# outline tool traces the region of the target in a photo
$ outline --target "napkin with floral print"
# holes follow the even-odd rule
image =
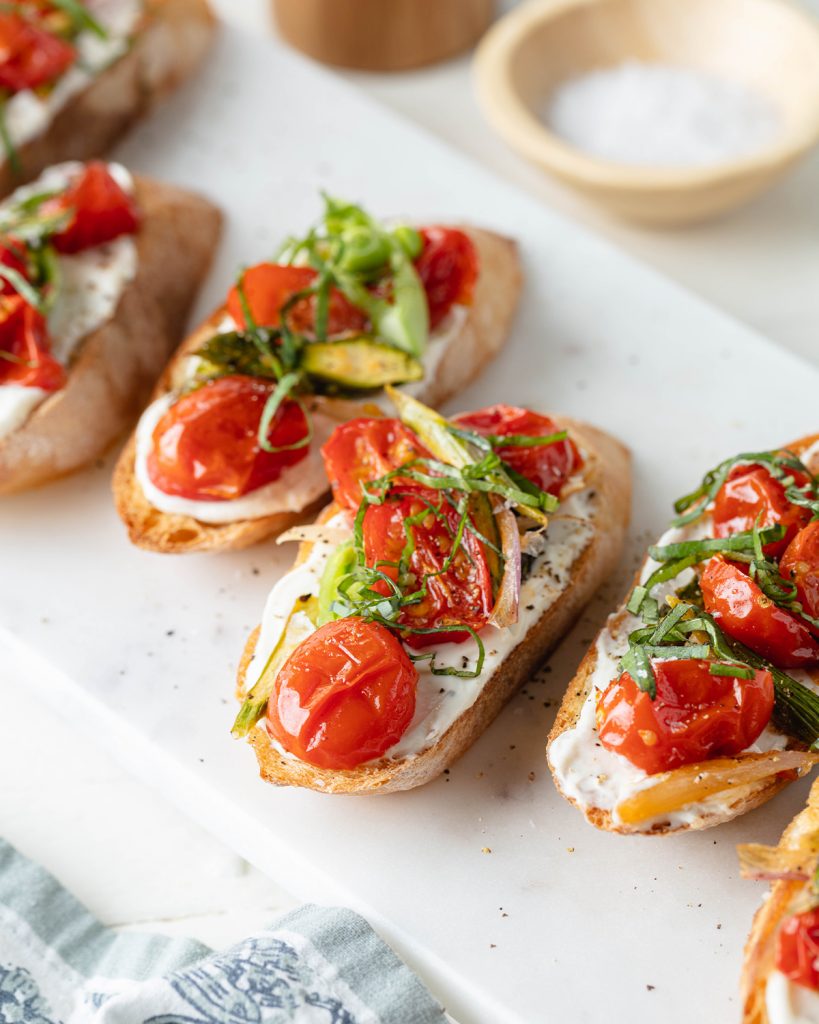
[[[245,1024],[444,1024],[448,1017],[420,981],[375,934],[362,918],[348,910],[307,905],[286,915],[264,930],[220,954],[194,941],[106,929],[50,875],[0,839],[0,1024]]]

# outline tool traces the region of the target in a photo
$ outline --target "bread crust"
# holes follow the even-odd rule
[[[15,171],[7,160],[0,163],[0,195],[5,195],[19,185],[36,177],[50,165],[71,159],[85,160],[102,155],[140,119],[196,70],[204,58],[214,38],[216,22],[206,0],[150,0],[128,52],[103,71],[58,111],[45,131],[17,149],[19,172]]]
[[[597,660],[597,645],[599,637],[609,628],[607,623],[598,634],[583,659],[563,699],[547,742],[547,759],[556,787],[566,799],[581,811],[589,822],[599,829],[620,834],[665,835],[684,831],[706,829],[726,822],[757,807],[771,799],[776,793],[798,777],[795,771],[782,772],[758,782],[737,787],[736,798],[719,806],[719,810],[706,810],[695,824],[674,825],[658,823],[647,829],[615,822],[610,811],[602,808],[583,806],[565,792],[551,764],[548,752],[555,739],[565,731],[574,727],[590,691]],[[786,447],[795,454],[800,455],[819,439],[819,433],[804,438]],[[618,610],[618,617],[625,614],[624,606],[640,576],[639,571],[634,582],[630,585]],[[790,743],[786,749],[805,749],[799,743]]]
[[[429,405],[438,406],[464,388],[497,353],[505,341],[515,312],[522,284],[522,275],[516,245],[511,240],[482,229],[464,227],[479,252],[480,270],[473,300],[463,327],[424,385],[419,397]],[[165,553],[234,550],[249,547],[313,517],[326,502],[326,493],[302,510],[219,524],[206,524],[189,515],[170,514],[156,509],[146,498],[135,476],[136,438],[132,434],[121,456],[115,471],[114,486],[115,504],[133,543],[147,550]],[[200,347],[226,312],[223,306],[182,344],[163,374],[154,392],[154,400],[166,393],[183,358]],[[349,402],[349,417],[366,414],[367,399],[359,403]]]
[[[98,457],[121,435],[141,409],[159,370],[184,329],[191,303],[208,268],[220,234],[221,214],[210,202],[199,196],[147,178],[134,178],[135,197],[143,216],[135,241],[139,261],[135,277],[124,288],[113,317],[82,340],[69,367],[67,385],[40,404],[21,427],[0,440],[0,495],[15,492],[52,480],[84,465]],[[185,251],[185,261],[178,260],[178,252]]]
[[[756,912],[745,948],[741,980],[742,1024],[770,1024],[765,1003],[765,991],[768,977],[774,968],[775,935],[784,919],[798,908],[799,897],[805,892],[807,882],[799,880],[777,880],[771,886],[769,895]],[[782,849],[801,849],[806,835],[814,835],[814,843],[819,843],[819,778],[812,785],[806,806],[787,826],[778,845]]]
[[[618,441],[598,429],[564,417],[554,417],[561,427],[569,429],[577,442],[589,455],[586,484],[597,492],[595,532],[571,568],[572,582],[560,598],[549,607],[487,681],[476,702],[451,725],[434,745],[409,758],[395,762],[383,758],[350,770],[328,771],[279,754],[260,727],[252,729],[249,740],[256,753],[262,779],[277,785],[298,786],[328,793],[387,793],[413,788],[433,780],[473,744],[574,623],[588,600],[617,564],[630,515],[631,497],[631,475],[630,454]],[[239,694],[245,691],[245,677],[259,635],[256,629],[247,642],[238,671]],[[298,561],[308,556],[311,544],[302,544]]]

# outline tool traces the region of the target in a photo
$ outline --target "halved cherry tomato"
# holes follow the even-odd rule
[[[724,537],[753,529],[758,517],[760,527],[782,524],[787,530],[783,540],[765,546],[765,553],[773,557],[781,554],[798,531],[810,518],[810,512],[802,507],[791,504],[785,496],[785,488],[760,465],[736,466],[716,496],[713,513],[713,532],[715,537]],[[798,487],[809,481],[803,473],[793,473]]]
[[[819,618],[819,521],[812,521],[799,532],[790,543],[780,561],[780,572],[785,578],[794,582],[797,588],[797,596],[805,612],[815,618]]]
[[[268,705],[267,720],[270,732],[286,750],[310,764],[326,769],[348,769],[381,756],[402,737],[414,715],[418,673],[398,639],[386,627],[357,618],[345,618],[327,623],[299,644],[280,670]]]
[[[79,175],[61,195],[42,204],[42,212],[49,215],[73,210],[73,217],[65,228],[53,236],[53,242],[57,250],[64,253],[74,253],[112,240],[122,235],[135,233],[139,225],[139,217],[134,199],[117,183],[104,162],[96,161],[87,164]]]
[[[292,266],[263,263],[247,269],[243,275],[242,288],[254,321],[258,326],[277,327],[280,323],[280,310],[294,295],[312,286],[317,279],[317,272],[309,267]],[[368,321],[366,315],[350,303],[340,290],[331,289],[328,310],[327,334],[332,337],[350,332],[361,332],[366,328]],[[288,310],[287,323],[294,332],[309,335],[315,331],[315,297],[306,297],[299,300]],[[228,312],[240,328],[247,326],[238,287],[234,286],[228,294],[227,302]]]
[[[15,384],[21,386],[38,387],[48,391],[57,391],[65,385],[66,371],[50,353],[50,344],[45,318],[19,295],[11,295],[0,298],[0,384]]]
[[[15,271],[29,281],[29,269],[28,269],[26,248],[23,242],[10,236],[1,236],[0,241],[0,265]],[[0,277],[0,295],[7,295],[16,294],[16,289],[7,279]]]
[[[652,661],[657,685],[656,698],[652,701],[648,694],[640,689],[627,672],[614,681],[597,697],[596,717],[599,738],[604,747],[623,756],[649,775],[720,755],[735,755],[754,743],[771,718],[774,701],[773,679],[768,671],[756,671],[752,679],[712,675],[707,660]]]
[[[76,54],[74,47],[64,40],[20,17],[12,14],[2,14],[0,18],[0,88],[13,93],[28,89],[33,89],[52,82],[61,75],[73,64]]]
[[[446,625],[466,625],[477,631],[485,625],[492,610],[493,596],[491,579],[482,545],[471,531],[465,530],[451,565],[443,568],[452,551],[459,521],[457,511],[436,492],[420,492],[368,507],[363,520],[363,542],[366,565],[383,570],[391,578],[397,581],[398,567],[378,563],[398,563],[411,534],[414,547],[409,558],[409,568],[417,589],[421,589],[426,578],[427,593],[419,603],[404,605],[398,620],[402,627],[430,629]],[[469,638],[469,632],[452,630],[437,634],[407,634],[405,643],[416,649],[442,643],[461,643]],[[386,595],[390,592],[384,582],[376,587]],[[420,517],[414,525],[408,521]]]
[[[819,990],[819,907],[789,916],[782,924],[777,934],[775,956],[775,967],[793,982],[813,990]]]
[[[433,226],[420,229],[424,247],[414,263],[425,289],[428,301],[430,329],[436,329],[454,304],[470,305],[479,271],[478,254],[469,236],[457,229]]]
[[[558,496],[565,481],[582,466],[582,460],[574,443],[570,438],[549,445],[529,447],[514,446],[497,449],[497,454],[516,471],[546,492]],[[495,405],[490,407],[456,417],[457,423],[482,435],[509,435],[546,436],[560,431],[558,425],[549,418],[522,408],[505,405]]]
[[[165,493],[195,500],[228,500],[239,497],[279,478],[284,469],[297,463],[307,455],[308,446],[270,453],[260,448],[257,437],[260,421],[267,399],[276,386],[274,382],[234,374],[214,380],[175,401],[156,425],[153,434],[153,445],[147,460],[148,474],[155,485]],[[268,440],[274,448],[295,444],[308,434],[308,426],[304,412],[296,402],[284,401],[270,425]]]
[[[806,624],[792,613],[774,604],[740,567],[717,556],[708,562],[700,578],[700,584],[705,609],[729,635],[778,667],[783,668],[811,665],[819,663],[819,642],[812,635]]]
[[[321,449],[327,475],[332,486],[334,499],[339,504],[352,510],[357,510],[363,497],[361,483],[375,480],[413,459],[430,456],[414,433],[396,418],[356,418],[338,426]],[[396,477],[395,484],[400,486],[402,481]]]

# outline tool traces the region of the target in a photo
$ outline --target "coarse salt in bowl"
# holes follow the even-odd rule
[[[646,223],[677,224],[704,219],[737,206],[761,192],[819,140],[819,31],[813,19],[779,0],[531,0],[500,21],[483,41],[474,62],[479,99],[490,122],[513,147],[616,215]]]

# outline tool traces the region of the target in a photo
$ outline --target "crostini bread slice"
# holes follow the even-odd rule
[[[568,631],[590,598],[617,565],[630,515],[631,499],[631,454],[615,439],[594,427],[563,417],[554,417],[560,428],[569,430],[573,439],[588,456],[583,481],[594,493],[594,533],[571,566],[569,587],[541,616],[506,659],[487,680],[474,704],[461,714],[433,746],[397,762],[385,758],[348,770],[324,770],[279,753],[260,726],[250,731],[249,740],[255,750],[262,778],[273,784],[304,787],[327,793],[386,793],[409,789],[429,782],[460,757],[473,744]],[[241,698],[246,690],[246,675],[258,638],[258,628],[248,639],[238,671],[238,694]],[[308,557],[312,544],[306,542],[301,545],[297,565]],[[332,505],[320,516],[320,522],[329,518],[339,509]]]
[[[42,402],[21,427],[0,440],[0,495],[14,492],[52,480],[80,467],[100,456],[129,426],[142,407],[158,373],[183,332],[193,299],[209,266],[221,229],[221,214],[207,199],[175,187],[146,178],[134,177],[135,196],[141,213],[141,223],[135,239],[138,263],[135,277],[125,287],[112,318],[81,341],[70,367],[66,386]]]
[[[591,824],[602,830],[623,834],[667,834],[694,829],[700,830],[721,824],[752,810],[771,799],[776,793],[799,776],[795,770],[779,771],[759,781],[736,786],[734,798],[715,801],[698,817],[696,824],[670,824],[656,823],[649,830],[615,821],[609,809],[582,805],[563,789],[557,773],[553,769],[552,773],[557,788],[567,800],[580,810]],[[565,694],[548,739],[547,751],[558,736],[575,726],[590,692],[597,661],[598,638],[609,628],[608,622],[588,650]],[[818,434],[806,437],[784,447],[798,455],[812,447],[819,438]],[[626,615],[625,605],[640,577],[639,571],[616,613],[615,624]],[[794,742],[788,744],[786,750],[805,750],[804,745]]]
[[[742,1024],[770,1024],[766,1006],[766,985],[774,965],[776,934],[785,917],[799,909],[795,904],[808,883],[801,879],[775,880],[767,897],[756,912],[745,948],[741,980]],[[812,784],[806,807],[787,825],[777,849],[805,852],[807,856],[819,851],[819,778]]]
[[[0,163],[0,195],[5,195],[19,185],[38,176],[46,167],[70,159],[85,160],[102,155],[141,118],[196,70],[207,52],[215,35],[216,22],[206,0],[148,0],[129,50],[90,82],[82,91],[71,97],[41,134],[16,149],[17,171],[8,159]]]
[[[479,253],[480,271],[473,299],[462,327],[429,377],[421,383],[418,397],[428,405],[438,406],[464,388],[498,352],[506,340],[516,308],[522,284],[522,274],[515,242],[489,231],[467,226],[466,230]],[[148,550],[167,553],[234,550],[251,546],[313,516],[326,503],[326,494],[297,512],[282,512],[254,519],[239,520],[223,524],[206,524],[188,515],[171,514],[156,509],[146,498],[135,476],[136,437],[132,435],[119,460],[114,479],[115,504],[133,543]],[[183,359],[198,348],[213,332],[213,326],[223,318],[226,311],[224,306],[180,346],[157,385],[152,398],[157,399],[169,390],[177,368]],[[372,398],[360,402],[334,403],[333,407],[344,409],[344,419],[367,414],[367,407],[372,408]]]

